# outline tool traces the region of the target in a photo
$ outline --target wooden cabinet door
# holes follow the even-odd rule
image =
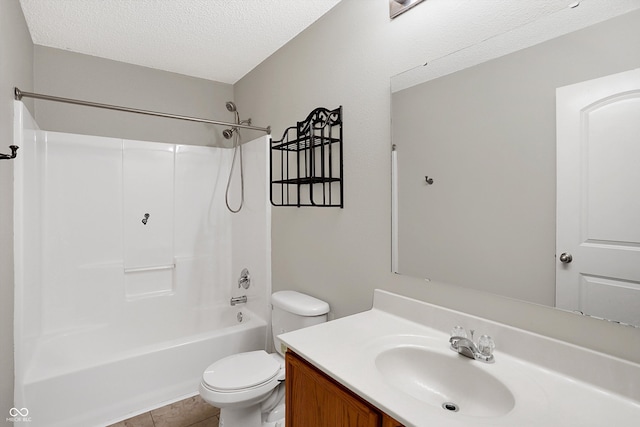
[[[290,351],[286,352],[286,427],[378,427],[382,425],[382,415],[377,409],[358,397],[354,395],[341,385]]]
[[[384,427],[404,427],[402,424],[388,415],[383,413],[382,416],[383,417],[381,426]]]

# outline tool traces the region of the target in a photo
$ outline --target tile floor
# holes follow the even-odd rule
[[[151,411],[109,426],[110,427],[218,427],[219,423],[219,409],[213,407],[205,402],[197,395]]]

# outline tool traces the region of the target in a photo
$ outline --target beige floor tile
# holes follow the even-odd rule
[[[213,407],[201,399],[200,396],[195,396],[152,411],[150,412],[156,427],[187,427],[199,422],[205,420],[215,417],[219,414],[219,409]]]
[[[219,425],[219,418],[217,417],[212,417],[205,420],[196,423],[188,427],[218,427]]]
[[[145,413],[109,426],[110,427],[154,427],[154,422],[152,418],[150,413]]]

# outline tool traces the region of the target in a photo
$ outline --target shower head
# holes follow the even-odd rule
[[[222,133],[225,139],[231,139],[235,130],[236,129],[232,128],[230,129],[224,129]]]
[[[226,101],[226,106],[227,110],[231,112],[235,112],[237,111],[236,106],[232,101],[228,101],[227,103]]]

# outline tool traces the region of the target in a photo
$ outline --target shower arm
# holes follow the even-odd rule
[[[67,98],[53,96],[35,93],[21,91],[18,87],[14,88],[15,99],[20,101],[24,97],[50,101],[61,102],[71,104],[112,110],[153,116],[167,118],[190,121],[230,127],[240,128],[264,132],[271,135],[271,127],[258,127],[247,124],[226,122],[208,119],[199,118],[152,111],[132,108],[92,102]]]

